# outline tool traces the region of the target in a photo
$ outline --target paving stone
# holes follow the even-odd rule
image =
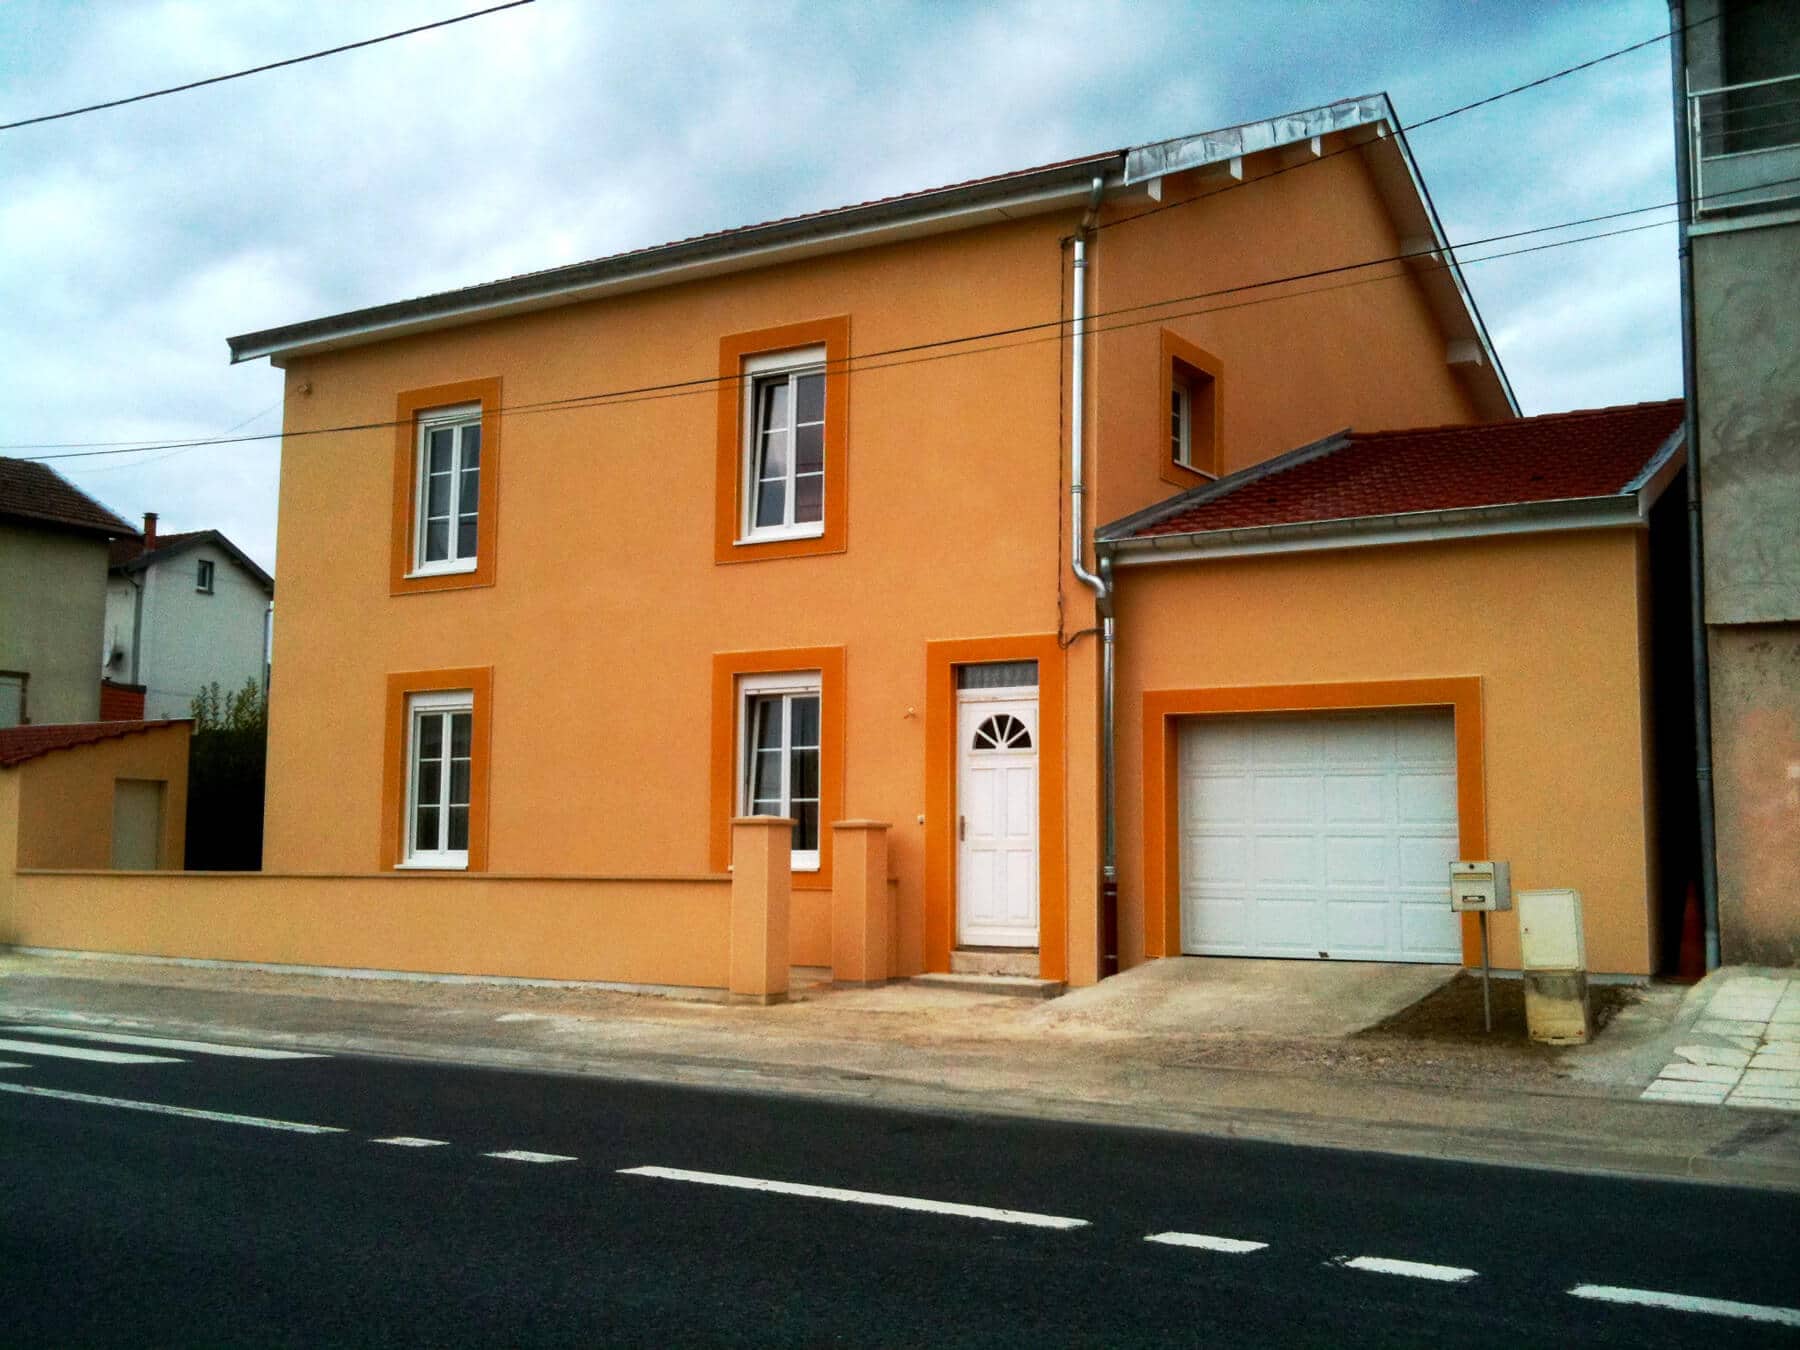
[[[1747,1036],[1759,1038],[1763,1032],[1766,1024],[1762,1022],[1727,1020],[1708,1017],[1701,1020],[1695,1025],[1695,1031],[1701,1034],[1724,1036]]]
[[[1726,1090],[1722,1085],[1680,1084],[1659,1085],[1654,1084],[1640,1095],[1642,1100],[1678,1102],[1693,1104],[1723,1104],[1726,1100]]]
[[[1696,1045],[1676,1047],[1675,1054],[1683,1059],[1696,1064],[1706,1064],[1742,1068],[1751,1061],[1752,1051],[1745,1049]]]
[[[1800,1071],[1800,1055],[1758,1052],[1754,1057],[1748,1067],[1761,1070],[1789,1070]]]
[[[1734,1095],[1722,1104],[1737,1107],[1800,1112],[1800,1100],[1788,1100],[1772,1099]]]
[[[1761,1069],[1753,1066],[1742,1073],[1743,1086],[1754,1091],[1777,1091],[1784,1095],[1789,1091],[1800,1096],[1800,1070],[1774,1069]],[[1664,1074],[1670,1073],[1670,1069],[1665,1069]],[[1685,1066],[1691,1069],[1699,1066]]]
[[[1743,1072],[1741,1068],[1719,1065],[1681,1063],[1667,1065],[1658,1076],[1658,1082],[1684,1081],[1729,1084],[1736,1083]]]

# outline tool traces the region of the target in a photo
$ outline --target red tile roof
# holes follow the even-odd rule
[[[43,522],[62,527],[123,537],[137,535],[134,528],[75,487],[45,464],[27,460],[0,458],[0,517],[11,517]]]
[[[1293,453],[1291,466],[1272,460],[1183,495],[1102,536],[1129,538],[1614,496],[1639,476],[1682,425],[1683,402],[1678,400],[1567,412],[1494,423],[1345,434]]]
[[[32,725],[0,729],[0,768],[8,768],[53,752],[147,731],[176,726],[183,723],[173,720]]]
[[[116,566],[133,561],[146,554],[143,537],[116,539],[109,546],[109,565]],[[156,538],[156,548],[151,552],[159,552],[163,549],[176,547],[210,531],[193,531],[176,533],[159,533]]]

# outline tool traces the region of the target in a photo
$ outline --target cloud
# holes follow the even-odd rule
[[[225,336],[739,225],[1243,121],[1385,88],[1412,121],[1654,33],[1667,24],[1662,0],[1607,6],[1466,5],[1455,0],[1271,5],[1262,0],[1068,4],[811,3],[603,5],[546,1],[369,49],[158,100],[0,134],[0,349],[0,443],[189,437],[276,427],[281,378],[265,364],[226,366]],[[1452,240],[1672,198],[1667,52],[1660,46],[1415,133],[1411,140]],[[0,5],[0,121],[181,82],[441,18],[464,7],[433,0],[322,6],[282,0],[239,6],[168,0],[80,7],[45,0]],[[1471,268],[1470,281],[1522,400],[1531,411],[1678,392],[1672,245],[1652,233]],[[70,476],[124,513],[160,510],[166,529],[217,527],[272,565],[278,453],[270,442],[136,458],[62,461]]]

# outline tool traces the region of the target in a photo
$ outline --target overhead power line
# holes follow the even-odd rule
[[[1636,42],[1408,124],[1397,127],[1394,134],[1400,135],[1453,118],[1581,72],[1671,39],[1678,32],[1685,33],[1718,20],[1724,11],[1722,5],[1718,12]],[[1187,206],[1266,181],[1361,148],[1361,143],[1351,142],[1317,156],[1280,166],[1253,178],[1232,181],[1208,191],[1165,203],[1097,224],[1096,230],[1105,230]],[[1761,4],[1767,0],[1752,0]]]
[[[1427,260],[1419,271],[1445,270],[1671,225],[1673,221],[1659,221],[1461,259],[1455,258],[1455,250],[1479,247],[1688,205],[1686,198],[1670,201],[1498,234],[1453,245],[1409,251],[1095,312],[1086,317],[1091,331],[1106,332],[1340,289],[1343,285],[1316,288],[1177,313],[1166,312],[1174,307],[1301,283],[1392,264]],[[1059,341],[1073,321],[1062,317],[860,353],[838,362],[834,368],[853,374],[914,363],[904,359],[935,360],[1003,350],[1004,346],[970,346],[1016,336],[1031,341]],[[65,443],[63,447],[15,445],[3,449],[61,449],[65,452],[27,457],[40,461],[145,453],[189,447],[237,444],[396,428],[410,423],[392,420],[374,421],[254,435],[152,443],[132,442],[125,448],[83,448],[82,443]],[[702,394],[740,378],[714,374],[686,379],[578,394],[495,409],[498,415],[515,415]],[[1402,271],[1347,283],[1353,285],[1396,279],[1409,273]],[[1099,326],[1100,321],[1155,310],[1147,317]],[[1800,181],[1800,176],[1777,184],[1759,184],[1753,191]],[[1709,194],[1708,201],[1733,194]]]
[[[0,132],[59,120],[243,78],[249,76],[391,41],[528,4],[534,0],[506,0],[506,2],[476,11],[303,55],[178,85],[62,111],[0,124]]]

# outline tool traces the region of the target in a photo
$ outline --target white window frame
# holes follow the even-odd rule
[[[825,373],[827,348],[823,344],[749,356],[743,361],[740,467],[742,509],[739,524],[739,543],[822,537],[828,504],[824,499],[824,489],[828,485],[829,465],[821,493],[821,513],[819,521],[793,522],[796,464],[794,427],[798,408],[797,390],[792,387],[793,376]],[[759,428],[757,424],[756,390],[772,376],[784,374],[790,377],[789,415],[787,428],[788,456],[785,502],[785,524],[761,526],[755,524]],[[829,425],[829,409],[827,405],[825,425]]]
[[[1170,385],[1171,393],[1170,417],[1178,424],[1170,431],[1172,461],[1183,468],[1195,469],[1192,454],[1193,404],[1193,385],[1191,379],[1176,371],[1171,373]]]
[[[413,540],[408,577],[469,573],[476,569],[483,527],[480,516],[478,487],[476,508],[477,552],[466,557],[456,556],[458,528],[461,513],[463,429],[482,426],[482,407],[477,403],[429,410],[415,416],[414,491],[411,507]],[[443,560],[427,561],[424,556],[426,548],[426,510],[428,502],[427,457],[430,431],[447,427],[455,428],[451,477],[449,544],[451,556]],[[484,478],[488,468],[484,453],[479,472]],[[481,449],[486,450],[486,439],[483,435]]]
[[[196,591],[203,594],[214,594],[215,565],[212,560],[200,558],[197,562],[196,581]]]
[[[401,869],[468,870],[468,849],[418,849],[416,837],[416,806],[418,731],[422,715],[464,712],[473,717],[474,699],[472,690],[414,692],[406,697],[407,725],[405,771],[406,779],[403,859],[396,865]],[[447,731],[445,767],[440,788],[440,821],[447,821],[450,776]],[[472,811],[477,771],[474,761],[476,748],[471,734],[470,806]]]
[[[822,672],[815,670],[739,676],[737,681],[736,702],[736,793],[737,815],[749,814],[750,807],[750,709],[753,697],[776,695],[811,695],[819,700],[819,732],[820,740],[819,787],[821,815],[818,825],[820,841],[827,826],[822,817],[824,776],[823,738],[824,712],[822,689]],[[788,741],[787,723],[784,719],[781,793],[784,813],[791,813],[791,747]],[[791,850],[791,870],[798,872],[817,872],[820,868],[820,851],[816,848],[809,850]]]

